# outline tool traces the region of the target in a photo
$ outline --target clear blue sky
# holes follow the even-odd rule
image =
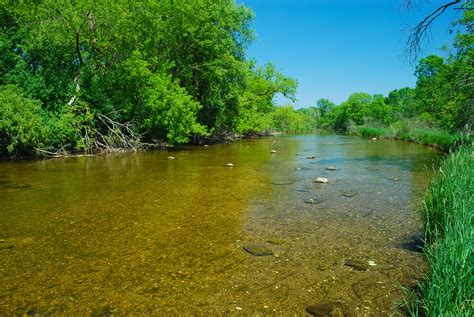
[[[271,60],[285,74],[297,79],[299,86],[295,107],[306,107],[315,105],[318,98],[327,98],[338,104],[345,100],[353,92],[381,93],[386,95],[391,90],[408,86],[413,87],[416,81],[413,66],[404,61],[402,54],[409,27],[413,27],[424,17],[445,1],[434,1],[418,0],[418,5],[407,12],[403,8],[403,0],[238,0],[254,11],[255,15],[253,26],[257,39],[248,49],[248,57],[256,59],[259,65]],[[448,34],[448,28],[454,16],[452,9],[439,19],[433,28],[430,42],[426,47],[425,54],[433,53],[445,55],[440,49],[443,44],[451,42],[453,35]],[[278,98],[277,103],[287,103],[288,101]]]

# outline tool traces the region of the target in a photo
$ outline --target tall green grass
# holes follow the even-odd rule
[[[450,149],[456,142],[462,140],[463,136],[459,133],[450,133],[450,132],[438,129],[416,129],[411,132],[411,139],[419,143],[427,145],[434,146],[446,151]]]
[[[359,126],[358,128],[357,126],[356,134],[360,135],[364,137],[381,137],[386,135],[387,134],[387,130],[386,128],[370,127],[363,126]]]
[[[465,136],[458,132],[454,133],[440,129],[425,127],[423,127],[423,124],[419,124],[409,121],[399,121],[388,127],[359,126],[351,127],[350,132],[361,136],[370,138],[374,137],[381,138],[388,138],[405,140],[435,147],[443,151],[448,152],[454,145],[469,142],[470,136]]]
[[[425,227],[425,250],[430,266],[430,271],[420,285],[415,301],[411,303],[410,311],[412,315],[443,316],[474,316],[474,232],[473,228],[474,220],[474,148],[473,143],[461,146],[457,152],[451,154],[443,163],[438,174],[431,185],[425,200],[422,214]]]

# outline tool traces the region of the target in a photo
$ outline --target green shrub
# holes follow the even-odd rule
[[[87,150],[94,138],[94,117],[87,104],[78,101],[72,106],[65,105],[55,113],[44,110],[38,101],[24,97],[23,92],[17,87],[12,85],[0,86],[0,155],[13,157],[34,156],[39,153],[54,152],[60,149],[71,151]]]
[[[94,114],[92,113],[88,104],[77,99],[73,106],[65,105],[61,108],[59,112],[55,114],[49,113],[49,122],[50,132],[48,137],[47,148],[53,151],[63,148],[71,152],[80,151],[90,152],[95,135],[95,125]]]
[[[35,153],[35,148],[44,148],[49,132],[49,128],[47,124],[47,116],[44,115],[39,102],[24,97],[21,91],[18,87],[12,85],[0,86],[0,149],[2,156],[6,155],[13,156],[27,156]]]

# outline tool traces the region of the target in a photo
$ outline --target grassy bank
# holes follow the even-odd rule
[[[474,310],[474,234],[473,230],[474,210],[474,147],[472,143],[468,145],[463,145],[456,153],[451,153],[443,163],[438,174],[431,185],[425,200],[422,214],[425,227],[425,236],[426,244],[424,249],[430,265],[430,271],[420,285],[419,292],[414,295],[414,300],[409,304],[410,313],[415,316],[423,315],[432,316],[474,316]]]
[[[453,147],[457,143],[465,142],[467,138],[460,133],[451,133],[445,130],[430,128],[411,128],[404,124],[395,124],[388,127],[380,127],[358,126],[351,129],[351,132],[359,136],[368,137],[387,138],[404,140],[430,146],[435,147],[443,151],[447,151]]]

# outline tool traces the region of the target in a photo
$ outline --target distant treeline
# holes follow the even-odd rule
[[[253,15],[250,9],[232,0],[157,1],[95,0],[62,1],[58,0],[31,1],[21,0],[0,0],[0,155],[5,156],[21,156],[33,154],[107,150],[189,142],[205,137],[226,135],[230,133],[251,134],[266,132],[294,121],[302,120],[300,114],[289,108],[276,109],[272,100],[277,93],[294,100],[297,87],[297,80],[284,76],[271,62],[262,67],[245,57],[245,49],[254,38],[250,25]]]
[[[354,93],[347,100],[338,106],[326,99],[318,99],[316,107],[311,107],[303,111],[312,117],[319,128],[341,131],[357,132],[357,127],[390,128],[401,135],[413,133],[415,129],[440,129],[449,133],[458,132],[472,132],[472,126],[474,118],[473,108],[474,94],[474,39],[473,30],[474,10],[463,10],[462,17],[455,23],[459,29],[447,58],[433,55],[421,59],[416,66],[415,73],[417,79],[416,88],[404,88],[391,91],[387,96],[364,93]],[[473,1],[468,1],[471,6]]]

